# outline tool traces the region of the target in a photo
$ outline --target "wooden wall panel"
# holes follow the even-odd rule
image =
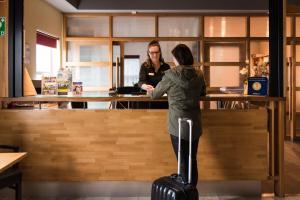
[[[6,18],[6,35],[1,37],[0,38],[0,97],[7,97],[8,95],[8,0],[6,0],[0,2],[0,10],[1,16],[7,17]]]
[[[268,135],[267,126],[267,114],[266,110],[242,110],[237,110],[217,111],[211,110],[203,112],[203,125],[204,133],[201,139],[198,153],[201,177],[199,179],[211,180],[228,179],[232,180],[259,179],[264,179],[267,175],[267,157],[268,153],[267,144]]]
[[[161,110],[0,110],[0,143],[16,144],[21,146],[23,151],[28,152],[28,156],[21,164],[25,180],[44,181],[85,181],[118,180],[150,181],[155,178],[175,172],[177,165],[166,126],[166,110]],[[263,110],[225,111],[203,111],[203,119],[204,133],[200,141],[198,156],[199,171],[201,180],[262,180],[267,179],[268,172],[267,161],[267,136],[267,111]]]

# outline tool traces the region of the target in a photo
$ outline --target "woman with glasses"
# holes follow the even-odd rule
[[[148,58],[141,66],[139,76],[139,81],[138,83],[139,87],[146,91],[152,88],[156,87],[157,84],[161,81],[165,71],[171,68],[170,67],[167,63],[165,63],[163,58],[162,55],[161,48],[159,42],[155,40],[153,40],[148,44],[148,48],[147,53]]]

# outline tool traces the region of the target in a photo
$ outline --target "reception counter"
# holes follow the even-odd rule
[[[141,109],[30,109],[23,110],[8,109],[0,108],[0,143],[19,145],[23,151],[28,152],[28,156],[21,166],[24,172],[24,179],[30,181],[103,181],[107,180],[146,181],[151,181],[158,177],[176,172],[176,161],[167,129],[167,110]],[[284,192],[283,183],[283,145],[285,126],[284,99],[267,97],[235,95],[209,95],[202,98],[201,101],[223,101],[264,102],[265,106],[254,109],[206,109],[202,110],[203,135],[200,140],[198,154],[199,180],[272,180],[275,193],[281,196]],[[75,97],[67,96],[41,96],[14,98],[0,98],[1,106],[11,101],[26,102],[82,102],[151,101],[148,97],[124,95],[112,96],[105,94],[101,95]],[[157,101],[166,101],[165,97]]]

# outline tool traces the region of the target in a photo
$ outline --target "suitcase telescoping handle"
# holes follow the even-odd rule
[[[179,136],[178,153],[178,173],[180,176],[180,171],[181,153],[181,126],[182,122],[187,122],[189,125],[189,155],[188,178],[188,182],[190,185],[191,181],[192,163],[192,127],[193,123],[191,119],[185,118],[178,118],[179,128]]]

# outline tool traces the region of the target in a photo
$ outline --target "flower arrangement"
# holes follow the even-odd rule
[[[243,67],[240,71],[240,73],[244,80],[244,82],[247,81],[247,80],[249,76],[249,71],[246,65],[245,67]]]
[[[243,79],[244,85],[246,83],[249,76],[249,60],[247,60],[245,61],[245,65],[239,72],[240,74]]]
[[[253,62],[253,66],[251,68],[250,76],[257,76],[262,77],[260,76],[268,77],[269,75],[269,56],[267,55],[261,55],[253,54],[252,56]]]
[[[245,62],[245,66],[241,69],[239,73],[240,73],[241,77],[243,77],[244,89],[244,94],[247,94],[248,82],[248,78],[249,76],[254,77],[252,76],[260,77],[265,76],[263,77],[268,77],[269,75],[269,56],[267,55],[254,54],[251,56],[252,60],[252,64],[249,68],[249,60],[246,60]]]

